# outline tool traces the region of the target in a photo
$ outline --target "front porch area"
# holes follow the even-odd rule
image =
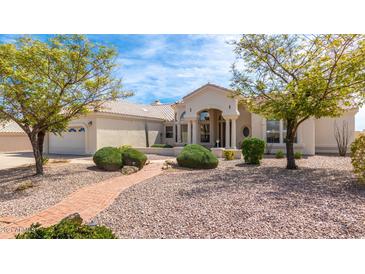
[[[185,118],[184,112],[182,116],[174,125],[174,129],[173,136],[175,136],[175,145],[195,144],[199,144],[208,148],[219,148],[236,149],[237,145],[236,122],[238,118],[238,115],[233,116],[224,116],[221,110],[215,109],[204,109],[199,111],[196,117]]]

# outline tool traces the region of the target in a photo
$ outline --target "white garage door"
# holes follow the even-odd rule
[[[52,134],[50,135],[49,144],[49,149],[50,153],[59,154],[66,154],[81,155],[85,154],[85,127],[71,127],[60,136]]]

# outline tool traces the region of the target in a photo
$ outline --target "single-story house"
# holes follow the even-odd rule
[[[67,131],[60,136],[49,134],[45,141],[45,152],[61,154],[92,154],[98,149],[105,146],[113,146],[130,145],[134,147],[145,148],[158,143],[169,144],[180,148],[185,144],[200,144],[210,148],[217,147],[221,150],[239,148],[242,140],[246,137],[252,136],[264,139],[268,144],[268,150],[274,152],[280,149],[285,151],[284,137],[285,139],[286,126],[284,121],[271,121],[248,111],[245,106],[239,103],[239,99],[229,96],[232,90],[208,83],[183,97],[181,101],[171,104],[162,104],[157,101],[150,105],[134,104],[124,100],[106,103],[102,109],[75,120],[70,123]],[[355,115],[359,109],[349,109],[342,117],[334,118],[308,119],[299,126],[294,149],[308,155],[312,155],[316,153],[337,153],[337,145],[334,134],[335,124],[342,125],[343,120],[348,124],[350,143],[355,137]]]

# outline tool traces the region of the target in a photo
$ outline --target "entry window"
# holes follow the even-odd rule
[[[166,133],[165,137],[168,138],[173,138],[173,126],[166,126]]]
[[[266,133],[267,143],[280,143],[280,121],[272,120],[267,120],[266,123]]]
[[[283,121],[283,125],[282,136],[283,142],[286,143],[286,139],[287,127],[287,122],[285,121]],[[294,138],[294,143],[297,143],[297,133]]]
[[[209,143],[210,141],[210,125],[208,124],[201,124],[200,127],[201,132],[201,136],[200,141],[203,143]]]
[[[202,121],[209,121],[209,112],[207,111],[203,111],[200,113],[199,120]]]

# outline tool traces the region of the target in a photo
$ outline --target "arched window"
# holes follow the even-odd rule
[[[186,112],[184,111],[180,116],[180,120],[184,119]]]
[[[209,121],[209,112],[207,111],[203,111],[200,113],[199,120],[202,121]]]

